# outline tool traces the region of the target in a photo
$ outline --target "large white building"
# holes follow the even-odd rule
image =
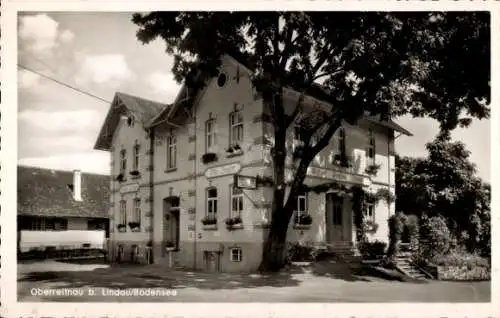
[[[263,244],[268,234],[273,189],[266,183],[254,189],[240,189],[233,187],[234,175],[273,177],[268,142],[272,137],[272,126],[268,121],[269,113],[253,88],[246,67],[231,57],[225,56],[219,74],[198,90],[183,86],[175,102],[169,105],[146,100],[121,93],[116,94],[95,145],[96,149],[109,151],[111,156],[111,172],[110,221],[113,260],[135,260],[181,266],[212,271],[244,271],[256,269],[261,261]],[[344,125],[336,134],[329,145],[313,160],[305,183],[312,186],[335,181],[348,186],[358,185],[373,192],[383,188],[394,194],[395,184],[394,133],[411,134],[390,120],[384,121],[367,117],[356,126]],[[356,241],[351,201],[328,190],[324,193],[307,192],[297,197],[296,216],[292,218],[287,240],[313,243],[350,244]],[[371,240],[388,241],[387,219],[394,211],[394,203],[382,201],[366,206],[365,217],[377,224],[376,230],[368,234]],[[314,96],[308,96],[305,101],[309,112],[326,103]],[[342,167],[337,161],[340,151],[345,151],[350,159],[351,167]],[[292,106],[299,96],[297,92],[286,90],[286,105]],[[293,176],[292,150],[287,161],[287,179]],[[290,148],[297,144],[295,129],[291,127],[289,137]],[[375,175],[366,172],[375,165],[379,167]]]

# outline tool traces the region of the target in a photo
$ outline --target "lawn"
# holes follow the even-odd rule
[[[269,275],[246,274],[205,273],[186,271],[171,271],[159,265],[129,265],[111,266],[104,264],[81,264],[47,261],[43,262],[22,263],[18,265],[18,301],[116,302],[288,302],[490,302],[490,282],[448,282],[434,281],[404,282],[382,278],[370,271],[344,264],[325,262],[317,264],[312,268],[301,268],[297,267],[281,273]],[[64,291],[64,288],[72,288],[82,292],[82,295],[33,295],[32,291]],[[143,291],[160,290],[163,294],[136,296],[130,295],[115,295],[117,291],[130,291],[133,287]]]

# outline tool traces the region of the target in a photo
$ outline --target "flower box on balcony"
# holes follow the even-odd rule
[[[204,165],[205,164],[206,164],[217,161],[218,160],[217,155],[216,153],[207,153],[203,154],[201,159]]]
[[[139,176],[140,174],[141,173],[137,170],[134,170],[129,172],[131,176]]]
[[[126,232],[126,225],[124,224],[118,224],[117,227],[118,232]]]
[[[243,225],[241,217],[237,216],[238,217],[234,217],[226,219],[225,222],[228,230],[242,229],[243,227]]]
[[[140,232],[140,223],[136,222],[129,222],[128,224],[132,232]]]

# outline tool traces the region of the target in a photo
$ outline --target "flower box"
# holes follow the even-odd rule
[[[242,154],[243,152],[242,148],[238,145],[234,145],[225,150],[228,155],[228,157],[237,156]]]
[[[118,232],[126,232],[126,225],[124,224],[118,224],[117,226]]]
[[[365,170],[365,173],[372,176],[376,176],[381,166],[382,165],[376,164],[371,164],[367,166]]]
[[[226,225],[228,230],[242,229],[243,227],[242,221],[241,217],[237,216],[238,217],[229,218],[225,220]]]
[[[128,225],[130,228],[132,232],[140,232],[140,223],[136,222],[129,222]]]
[[[206,164],[217,161],[218,159],[216,154],[214,153],[205,153],[202,157],[201,159],[204,164]]]
[[[126,179],[123,173],[119,173],[121,174],[118,174],[115,180],[119,182],[123,182],[127,180]]]
[[[136,177],[140,176],[140,172],[137,170],[132,170],[134,171],[130,171],[130,175],[134,177]]]

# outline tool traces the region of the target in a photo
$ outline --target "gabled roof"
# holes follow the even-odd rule
[[[364,118],[370,122],[392,130],[403,134],[409,136],[413,136],[413,134],[395,122],[391,119],[385,120],[387,119],[381,119],[380,116],[370,116],[368,117]]]
[[[131,116],[142,124],[145,128],[149,126],[150,121],[158,115],[162,110],[169,109],[171,105],[161,103],[120,92],[116,92],[112,103],[95,144],[94,149],[101,150],[110,150],[113,135],[120,121],[120,116]]]
[[[108,218],[109,198],[109,176],[103,175],[85,173],[81,173],[81,187],[82,201],[74,201],[71,187],[73,183],[73,171],[59,171],[47,169],[23,166],[18,166],[18,197],[17,210],[18,215],[31,216],[62,217],[77,217]]]

